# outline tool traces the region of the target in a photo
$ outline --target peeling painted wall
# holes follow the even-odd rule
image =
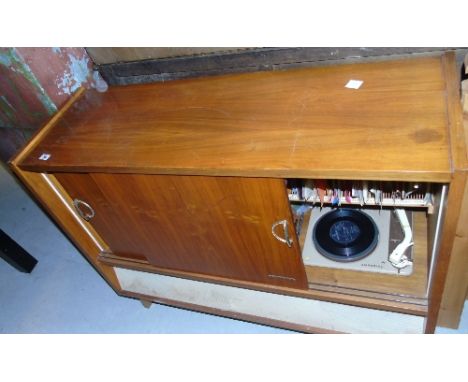
[[[23,146],[33,133],[49,119],[80,86],[96,87],[96,81],[100,81],[99,77],[93,76],[92,62],[84,48],[0,48],[0,158],[5,161],[13,155]]]

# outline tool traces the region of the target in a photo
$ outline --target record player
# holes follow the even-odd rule
[[[304,245],[303,254],[304,264],[312,266],[343,269],[358,271],[383,273],[404,276],[410,276],[413,270],[412,257],[412,246],[408,242],[403,251],[406,261],[404,266],[394,264],[389,260],[390,254],[394,254],[400,249],[407,238],[403,224],[402,219],[409,223],[409,229],[411,233],[412,219],[411,211],[399,210],[400,216],[390,209],[348,208],[313,207],[311,212]]]

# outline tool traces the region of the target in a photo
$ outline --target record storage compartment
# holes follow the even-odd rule
[[[105,93],[81,89],[10,163],[14,171],[107,282],[120,295],[310,332],[434,332],[437,320],[458,222],[464,214],[461,208],[465,192],[467,161],[465,138],[458,101],[456,68],[453,53],[410,59],[217,76],[111,88]],[[351,192],[338,201],[323,199],[324,205],[345,203],[350,197],[350,208],[360,208],[364,197],[366,209],[388,211],[395,204],[413,212],[414,260],[412,275],[397,275],[304,265],[303,254],[305,228],[297,235],[291,205],[305,203],[287,195],[294,181],[328,184],[330,189],[341,191],[367,189],[367,195]],[[424,190],[424,198],[416,197],[414,190]],[[372,197],[382,202],[372,207]],[[361,184],[350,188],[346,182]],[[361,83],[357,88],[347,84]]]
[[[364,268],[360,270],[347,269],[337,262],[333,268],[325,265],[318,266],[305,263],[305,268],[310,289],[348,294],[350,295],[374,297],[386,301],[391,305],[395,302],[412,304],[412,309],[423,310],[427,309],[428,290],[433,273],[440,237],[440,228],[437,223],[443,216],[443,201],[446,197],[447,185],[431,183],[405,182],[321,180],[287,179],[287,191],[294,218],[296,235],[304,258],[304,246],[307,234],[310,234],[309,223],[312,214],[317,213],[323,208],[332,208],[336,210],[342,208],[379,214],[383,211],[393,212],[396,207],[412,213],[412,223],[413,243],[412,252],[413,270],[410,275],[400,275],[395,267],[395,274],[371,272]],[[315,191],[317,186],[325,188],[321,198]],[[382,189],[382,197],[376,201],[375,194],[376,189]],[[363,188],[365,195],[358,195]],[[370,267],[366,262],[362,262],[364,266]],[[397,230],[402,228],[397,224]],[[382,227],[389,230],[389,226]]]

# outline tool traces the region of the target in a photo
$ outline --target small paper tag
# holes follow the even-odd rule
[[[38,159],[40,160],[44,160],[44,161],[48,160],[51,156],[51,154],[46,153],[42,153],[39,157]]]
[[[348,82],[345,86],[346,88],[353,89],[359,89],[362,85],[364,81],[360,80],[356,80],[352,79],[348,81]]]

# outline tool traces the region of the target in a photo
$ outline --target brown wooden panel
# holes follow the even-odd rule
[[[38,131],[30,141],[16,157],[10,162],[10,166],[15,173],[23,183],[41,204],[77,247],[117,293],[120,291],[120,286],[115,274],[113,267],[103,264],[97,260],[100,253],[104,250],[108,249],[106,245],[96,233],[92,227],[85,222],[81,221],[77,215],[70,207],[72,203],[66,192],[52,175],[24,171],[19,168],[18,164],[43,138],[68,109],[83,93],[83,88],[77,89],[77,91],[43,128]]]
[[[291,221],[291,215],[286,195],[284,181],[276,179],[182,176],[160,176],[117,174],[57,174],[57,178],[70,194],[91,204],[96,213],[91,223],[116,255],[128,258],[143,259],[158,267],[203,273],[237,279],[307,288],[304,269],[296,241],[292,249],[274,238],[271,231],[273,222],[284,219]],[[289,233],[295,235],[292,226]]]
[[[452,166],[454,171],[450,185],[445,216],[443,223],[439,254],[435,266],[434,275],[429,295],[429,307],[426,328],[426,332],[433,332],[439,319],[439,310],[443,302],[442,300],[445,286],[450,286],[444,298],[446,303],[445,308],[449,310],[452,317],[446,316],[447,310],[445,310],[441,318],[441,322],[448,319],[453,323],[457,319],[452,316],[457,311],[461,313],[460,305],[453,304],[457,300],[457,293],[453,291],[453,287],[448,279],[452,279],[452,282],[460,280],[461,288],[465,287],[463,281],[459,279],[461,273],[449,269],[449,265],[452,261],[451,255],[455,264],[462,266],[459,252],[462,241],[456,240],[459,228],[463,233],[464,213],[460,213],[462,206],[463,199],[467,191],[467,173],[468,167],[467,146],[468,132],[464,125],[460,99],[460,77],[454,63],[455,57],[451,54],[443,57],[443,67],[447,90],[447,112],[449,124],[450,140],[450,145],[452,153]],[[453,305],[449,309],[450,299]]]
[[[453,248],[450,257],[450,262],[444,288],[437,324],[439,326],[454,328],[458,327],[468,289],[468,185],[465,184],[464,194],[454,240]]]
[[[245,49],[246,48],[231,48],[209,47],[88,47],[86,50],[96,64],[106,64],[120,62],[165,58],[170,57],[175,57],[205,54],[219,53],[229,51],[233,51]]]
[[[426,56],[440,54],[449,50],[456,52],[457,66],[460,67],[464,57],[468,49],[450,48],[433,48],[395,47],[391,48],[333,47],[298,47],[294,48],[254,48],[241,51],[215,53],[206,55],[200,55],[127,62],[111,63],[98,66],[98,70],[110,85],[125,85],[158,82],[165,82],[185,78],[237,73],[288,69],[300,67],[323,66],[350,63],[377,61],[386,61],[418,56]]]
[[[60,185],[53,176],[44,174],[23,171],[14,165],[14,163],[10,166],[16,174],[55,221],[64,231],[70,239],[101,275],[118,294],[120,291],[120,285],[116,277],[113,267],[98,261],[98,256],[107,246],[95,232],[91,226],[84,222],[80,222],[78,217],[69,206],[71,206],[71,201]],[[87,231],[83,228],[86,227]]]
[[[426,328],[426,332],[433,333],[437,323],[441,301],[447,275],[448,268],[450,260],[450,256],[456,235],[457,225],[464,195],[467,176],[466,172],[458,171],[453,174],[453,179],[450,185],[445,210],[445,216],[443,220],[439,251],[437,259],[434,266],[435,267],[433,277],[429,291],[429,307]]]
[[[449,133],[452,162],[452,169],[459,170],[463,169],[468,170],[468,131],[464,128],[462,106],[460,100],[460,74],[455,62],[455,55],[452,53],[443,56],[442,60],[447,92],[447,114]]]
[[[446,88],[440,56],[405,60],[232,75],[112,88],[103,94],[90,90],[21,164],[24,169],[50,171],[81,171],[173,174],[242,175],[265,177],[283,177],[449,181],[451,172],[446,100]],[[365,81],[359,90],[344,88],[351,78]],[[48,161],[38,160],[43,151],[52,154]]]
[[[454,241],[453,247],[451,255],[451,259],[442,299],[437,325],[457,329],[459,325],[464,306],[465,300],[468,290],[468,237],[456,237]]]

